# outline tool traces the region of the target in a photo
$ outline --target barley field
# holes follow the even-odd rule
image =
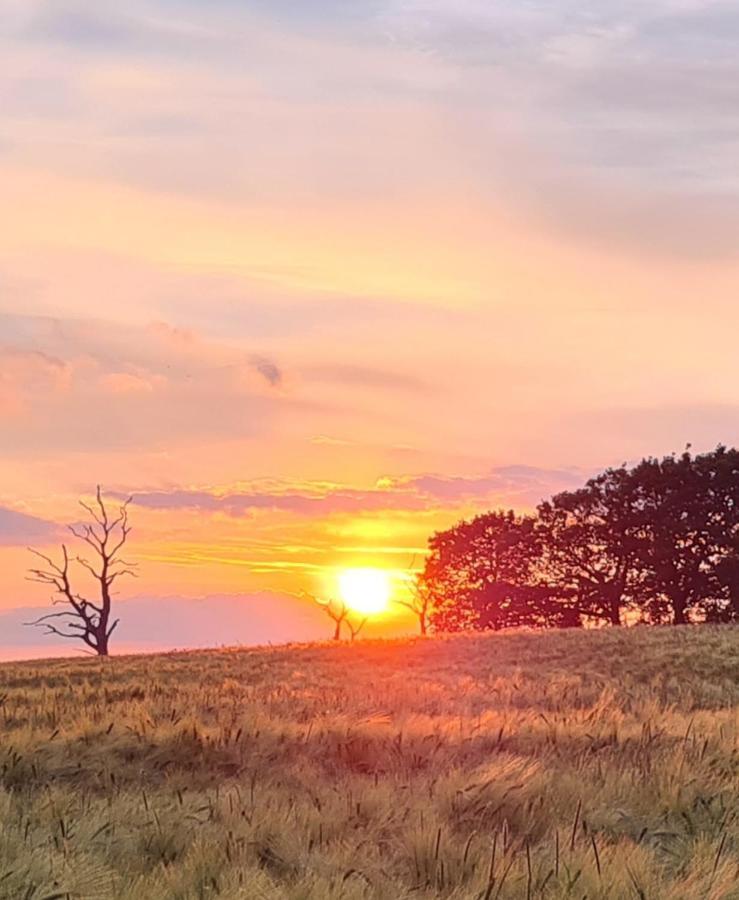
[[[113,658],[51,660],[0,665],[0,897],[14,900],[255,898],[297,900],[440,898],[589,898],[669,900],[739,898],[739,721],[739,627],[708,627],[521,633]]]

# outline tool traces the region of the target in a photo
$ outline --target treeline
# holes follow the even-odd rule
[[[720,446],[715,451],[701,455],[684,454],[642,460],[638,465],[607,469],[578,490],[562,492],[540,505],[532,516],[502,510],[483,514],[434,535],[429,542],[430,553],[417,583],[416,606],[423,631],[428,623],[436,631],[517,627],[577,627],[596,624],[719,622],[739,621],[739,451]]]

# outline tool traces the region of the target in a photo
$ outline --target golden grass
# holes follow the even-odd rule
[[[442,898],[589,898],[672,900],[739,898],[739,720],[739,627],[525,633],[118,658],[41,661],[0,666],[0,897],[16,900],[123,898],[288,898],[292,900]]]

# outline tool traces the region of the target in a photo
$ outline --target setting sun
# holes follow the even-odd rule
[[[362,569],[348,569],[341,572],[338,578],[340,593],[345,604],[353,610],[365,616],[377,614],[385,610],[388,604],[391,592],[390,580],[388,574],[380,569],[364,568]]]

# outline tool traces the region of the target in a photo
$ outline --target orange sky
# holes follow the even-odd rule
[[[110,492],[134,493],[132,551],[142,570],[131,596],[180,599],[325,590],[340,567],[373,565],[391,569],[399,585],[420,561],[428,534],[466,514],[500,504],[528,508],[553,491],[576,485],[598,468],[642,456],[737,441],[736,307],[739,188],[735,176],[737,27],[725,4],[663,0],[646,6],[609,2],[586,12],[565,3],[502,4],[478,0],[385,0],[195,4],[186,0],[136,0],[120,12],[95,4],[0,0],[3,17],[0,146],[0,490],[0,608],[7,611],[47,601],[37,586],[25,582],[26,544],[53,546],[60,524],[76,518],[76,498],[101,482]],[[238,640],[250,639],[248,612]]]

